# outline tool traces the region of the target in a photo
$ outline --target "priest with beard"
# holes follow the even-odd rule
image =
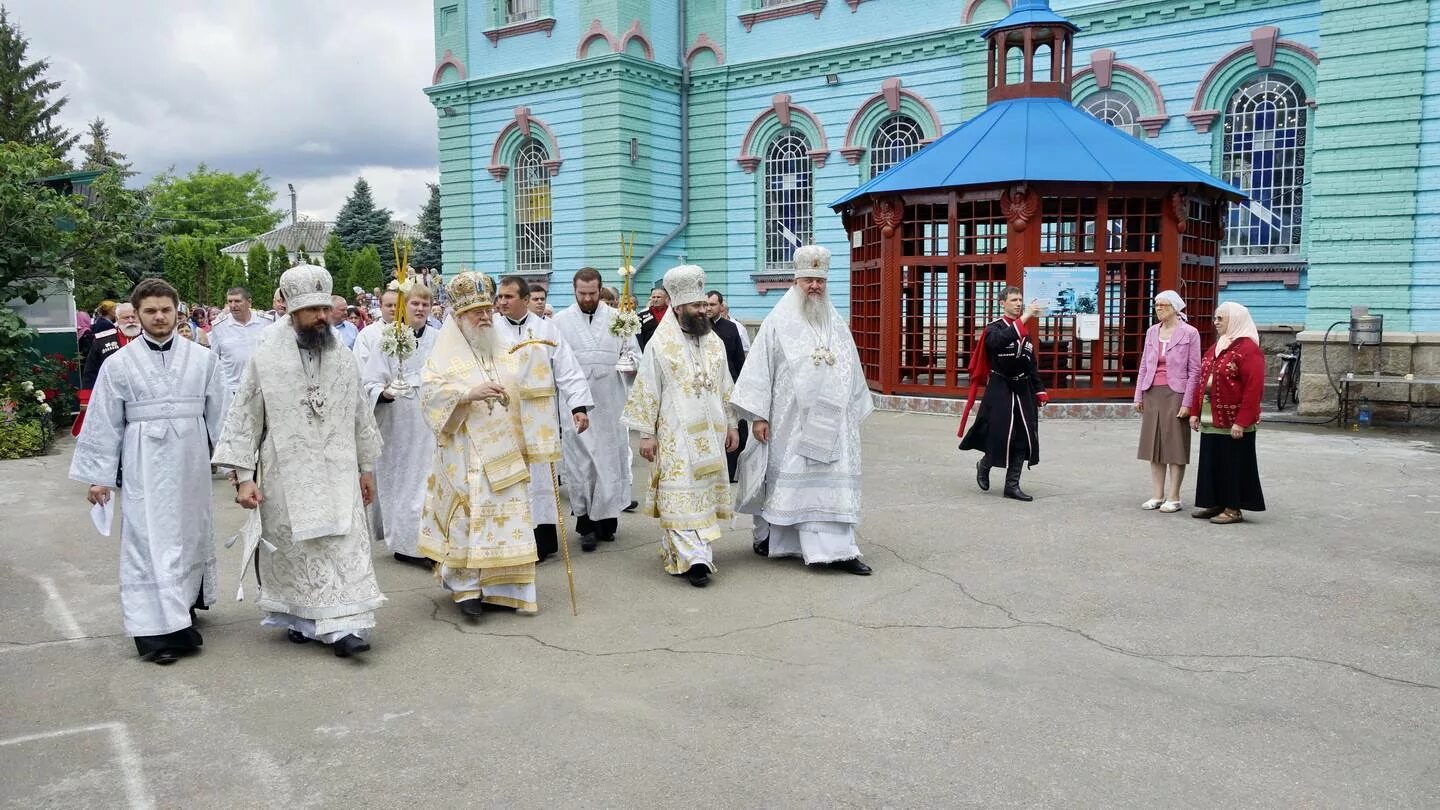
[[[624,412],[624,424],[641,435],[640,455],[653,464],[646,502],[646,513],[660,519],[664,568],[670,575],[685,576],[692,586],[705,587],[715,569],[711,544],[721,536],[720,521],[731,516],[732,500],[725,455],[739,444],[735,415],[728,402],[732,386],[724,346],[712,330],[706,311],[704,270],[696,265],[683,265],[668,270],[663,281],[671,303],[643,357]]]
[[[279,293],[289,316],[267,330],[246,364],[212,463],[237,471],[237,502],[252,514],[241,535],[247,540],[242,555],[242,574],[254,559],[259,586],[259,607],[266,613],[262,625],[286,629],[290,641],[299,644],[314,640],[331,645],[335,656],[344,657],[369,650],[376,609],[385,601],[374,576],[365,507],[374,497],[374,470],[382,442],[352,354],[336,338],[329,324],[332,278],[322,266],[297,265],[280,276]]]
[[[97,506],[109,503],[116,488],[121,502],[120,597],[126,635],[132,636],[139,654],[160,665],[175,663],[179,655],[197,650],[204,641],[194,625],[196,608],[205,609],[214,602],[217,579],[208,449],[220,431],[226,382],[212,352],[175,334],[179,297],[171,284],[152,278],[136,284],[127,307],[138,312],[144,335],[113,354],[101,368],[90,399],[89,417],[79,435],[70,469],[70,478],[89,484],[88,500]]]
[[[809,566],[826,566],[862,576],[873,572],[862,560],[855,538],[861,504],[861,425],[874,408],[847,323],[830,303],[826,286],[831,256],[829,249],[812,245],[798,248],[794,255],[794,284],[762,324],[730,399],[737,412],[750,417],[753,441],[741,461],[739,510],[754,515],[754,551],[764,557],[800,556]]]
[[[611,333],[617,311],[601,301],[601,275],[596,269],[587,267],[577,271],[573,279],[575,303],[555,316],[552,321],[583,371],[595,406],[588,412],[590,429],[581,433],[563,424],[563,481],[571,511],[576,517],[583,552],[594,552],[599,542],[614,541],[620,514],[629,503],[630,493],[626,485],[630,462],[628,432],[620,420],[628,394],[626,377],[615,366],[625,353],[638,358],[640,350],[633,335],[623,338]]]
[[[361,371],[365,393],[372,406],[384,445],[376,475],[382,527],[381,537],[397,561],[431,568],[430,562],[419,555],[418,548],[420,514],[425,495],[425,484],[434,452],[435,438],[424,418],[420,402],[421,375],[440,329],[426,325],[432,297],[427,287],[417,283],[412,286],[405,299],[406,319],[403,327],[415,335],[415,352],[402,360],[378,350],[369,353]],[[393,309],[397,291],[388,289],[384,295],[391,298]],[[393,332],[395,324],[384,327]]]
[[[537,553],[528,487],[532,460],[548,462],[558,456],[558,438],[545,435],[555,429],[545,413],[554,409],[554,398],[528,399],[536,375],[548,372],[549,355],[539,343],[513,347],[494,329],[494,291],[488,276],[464,270],[446,286],[452,314],[441,327],[422,374],[420,404],[435,441],[421,520],[418,552],[438,564],[437,576],[463,614],[478,619],[484,603],[531,615],[538,611],[535,577]]]

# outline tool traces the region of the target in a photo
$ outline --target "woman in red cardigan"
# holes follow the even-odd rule
[[[1213,321],[1218,339],[1201,360],[1200,383],[1186,403],[1191,412],[1190,428],[1201,433],[1198,476],[1193,517],[1219,524],[1242,523],[1244,510],[1262,511],[1266,510],[1259,477],[1255,441],[1265,376],[1265,361],[1259,346],[1258,332],[1246,307],[1227,301],[1217,308]]]

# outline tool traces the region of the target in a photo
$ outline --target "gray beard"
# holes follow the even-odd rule
[[[803,298],[801,304],[802,315],[809,324],[818,329],[827,327],[830,322],[830,316],[831,306],[827,292],[818,297],[813,297],[807,294]]]
[[[295,330],[297,343],[301,349],[314,352],[323,352],[333,348],[337,343],[334,335],[329,324],[323,321],[309,328],[302,328],[291,322]]]
[[[478,357],[487,358],[493,358],[498,347],[498,337],[493,327],[469,327],[462,321],[459,325],[463,335],[472,349]]]
[[[142,325],[137,324],[133,326],[122,325],[117,327],[120,332],[128,339],[132,339],[137,337],[142,333],[143,329]]]

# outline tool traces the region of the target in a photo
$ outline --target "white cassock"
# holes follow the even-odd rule
[[[351,349],[359,369],[363,372],[367,365],[370,355],[378,353],[378,344],[383,328],[390,323],[382,321],[369,323],[357,336],[355,342]],[[375,541],[384,541],[384,521],[382,508],[383,490],[377,474],[376,496],[367,509],[367,518]]]
[[[861,424],[874,408],[849,328],[833,307],[827,306],[828,322],[820,326],[811,325],[802,315],[803,293],[792,287],[763,322],[729,402],[750,419],[770,421],[770,443],[750,442],[741,457],[738,511],[755,515],[755,541],[769,540],[769,556],[802,556],[807,565],[855,559],[861,555],[853,539],[861,505]]]
[[[553,321],[529,314],[517,324],[497,311],[494,323],[504,343],[508,346],[532,338],[553,341],[558,345],[549,349],[553,374],[558,390],[557,403],[559,411],[556,415],[557,424],[568,424],[573,429],[572,410],[582,407],[588,409],[594,405],[584,372]],[[528,489],[533,523],[538,526],[559,523],[551,469],[548,463],[530,464],[531,481]]]
[[[108,358],[99,374],[71,463],[70,478],[93,485],[117,487],[121,516],[120,593],[126,634],[133,637],[166,635],[191,626],[190,609],[194,604],[212,605],[217,581],[213,537],[209,446],[220,434],[226,390],[223,373],[213,352],[178,336],[167,351],[155,351],[147,338],[133,340]]]
[[[376,581],[371,560],[371,538],[359,485],[359,474],[373,471],[382,442],[351,351],[338,344],[318,354],[299,349],[293,329],[270,329],[252,356],[231,405],[211,463],[236,470],[242,482],[254,477],[263,499],[242,532],[248,546],[242,553],[242,567],[255,558],[260,588],[259,607],[266,612],[264,626],[283,627],[330,644],[349,634],[365,639],[375,624],[374,612],[385,600]],[[318,412],[307,403],[319,400]]]
[[[420,402],[421,375],[440,330],[435,327],[426,327],[418,338],[416,352],[403,362],[403,377],[410,386],[409,394],[387,402],[380,401],[380,395],[387,385],[402,376],[400,361],[378,350],[368,353],[366,364],[361,367],[362,385],[372,406],[384,445],[375,475],[384,523],[382,537],[390,551],[413,557],[419,557],[420,513],[425,501],[426,479],[430,472],[436,445],[435,434],[425,420]]]
[[[576,433],[572,420],[561,419],[563,431],[563,480],[568,501],[574,514],[588,517],[593,521],[617,518],[630,501],[627,474],[629,470],[629,431],[621,422],[629,391],[624,376],[614,368],[623,351],[628,350],[638,360],[640,352],[635,336],[620,338],[609,332],[617,311],[600,301],[594,314],[585,314],[576,303],[556,315],[553,321],[584,373],[595,406],[589,411],[590,426],[585,433]]]

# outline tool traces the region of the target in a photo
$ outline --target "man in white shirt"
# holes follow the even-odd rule
[[[211,331],[211,347],[220,365],[226,391],[226,409],[230,399],[239,388],[243,370],[267,326],[271,325],[272,320],[252,310],[250,292],[242,287],[235,287],[227,290],[226,305],[230,317],[214,324]]]
[[[348,309],[347,301],[341,296],[335,294],[332,298],[332,306],[330,318],[330,323],[337,337],[347,349],[353,349],[359,330],[354,324],[347,320]]]

